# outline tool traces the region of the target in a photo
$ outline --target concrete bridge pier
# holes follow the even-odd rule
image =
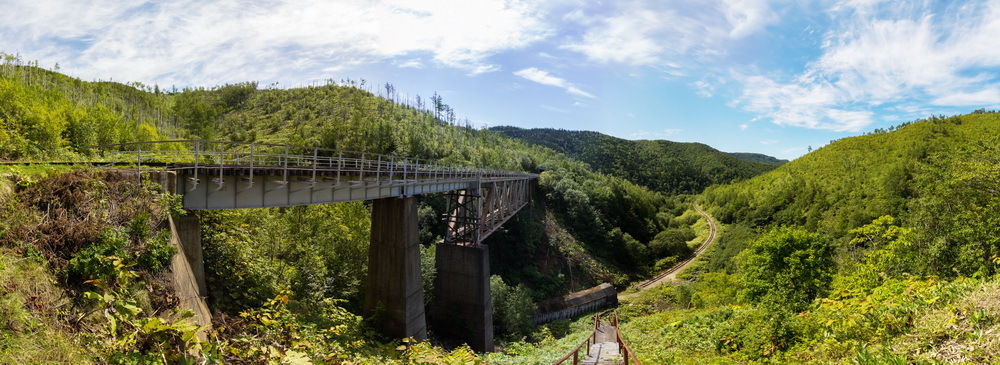
[[[212,316],[205,299],[208,294],[205,279],[199,221],[198,217],[193,213],[189,213],[175,220],[168,216],[171,233],[171,242],[179,249],[171,261],[171,278],[176,294],[180,301],[179,306],[195,313],[194,318],[199,326],[211,325]],[[204,340],[206,335],[202,332],[198,335]]]
[[[365,317],[374,317],[376,325],[382,333],[397,338],[411,337],[420,340],[427,339],[420,262],[417,210],[418,204],[415,196],[405,198],[386,198],[373,200],[371,236],[364,308]]]
[[[442,243],[436,246],[436,274],[434,288],[435,293],[432,307],[435,332],[444,336],[465,341],[474,350],[480,352],[493,352],[493,331],[492,306],[490,285],[489,247],[485,245],[461,245]]]

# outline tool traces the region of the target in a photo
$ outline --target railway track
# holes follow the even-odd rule
[[[677,272],[683,269],[702,253],[715,239],[717,232],[717,228],[715,223],[709,215],[702,210],[696,205],[696,204],[693,205],[694,209],[706,219],[709,224],[710,232],[704,243],[698,247],[690,257],[676,264],[669,269],[639,284],[642,291],[656,285],[668,276]]]

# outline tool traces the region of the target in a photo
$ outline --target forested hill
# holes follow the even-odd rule
[[[780,159],[772,156],[756,153],[729,152],[728,154],[740,159],[753,162],[765,163],[766,164],[780,165],[788,162],[788,160]]]
[[[914,245],[902,253],[909,260],[896,268],[911,273],[931,274],[949,277],[955,275],[992,274],[997,268],[991,257],[1000,254],[999,215],[997,164],[1000,160],[1000,113],[980,111],[971,114],[951,117],[932,117],[862,136],[841,139],[758,177],[732,185],[709,188],[702,197],[713,209],[715,216],[724,222],[745,224],[754,227],[796,225],[828,235],[844,245],[849,238],[848,231],[886,215],[894,216],[900,226],[917,227]]]
[[[88,158],[87,146],[177,138],[287,144],[389,154],[449,163],[532,172],[546,170],[539,182],[541,203],[549,218],[560,222],[571,245],[583,245],[586,258],[551,258],[562,262],[539,272],[532,260],[541,259],[537,252],[553,252],[545,235],[553,232],[538,232],[539,227],[521,227],[530,238],[511,238],[511,242],[528,242],[528,250],[518,248],[517,257],[505,257],[509,264],[497,266],[503,275],[537,288],[539,297],[609,281],[622,284],[647,274],[658,260],[681,255],[684,249],[672,250],[664,240],[654,242],[654,237],[667,230],[680,228],[675,218],[686,209],[682,203],[618,177],[599,174],[562,153],[487,130],[478,130],[455,117],[454,111],[441,96],[402,98],[391,84],[373,85],[354,80],[328,81],[323,85],[292,89],[264,88],[253,82],[223,85],[210,88],[162,89],[137,83],[87,82],[5,57],[0,71],[0,160],[82,160]],[[429,218],[444,212],[444,205],[431,197],[425,201]],[[428,225],[427,241],[443,233],[443,227],[431,218]],[[575,273],[564,278],[558,274],[564,270]],[[506,236],[501,232],[495,240],[502,241]]]
[[[694,281],[690,285],[667,287],[658,293],[642,293],[619,309],[627,315],[658,305],[662,313],[635,315],[624,327],[625,335],[636,339],[629,345],[652,355],[642,363],[844,363],[877,364],[998,363],[997,338],[980,334],[1000,332],[1000,308],[995,300],[1000,293],[1000,169],[1000,113],[981,111],[953,117],[931,117],[861,136],[841,139],[752,179],[709,188],[697,199],[723,226],[720,238],[680,276]]]
[[[524,140],[532,144],[547,147],[589,164],[595,171],[620,177],[660,192],[671,194],[684,194],[699,193],[708,186],[715,184],[723,184],[738,180],[750,178],[773,169],[777,165],[721,152],[702,143],[686,143],[661,140],[627,140],[589,131],[572,131],[545,128],[533,129],[499,126],[490,129],[510,137]]]
[[[168,139],[202,139],[300,145],[390,154],[448,163],[541,173],[531,206],[489,237],[497,338],[522,339],[539,329],[530,322],[535,301],[608,282],[622,287],[688,255],[697,219],[685,197],[669,197],[619,177],[596,173],[585,164],[553,150],[462,123],[439,95],[403,99],[391,84],[377,85],[348,80],[295,89],[262,88],[254,82],[178,90],[132,83],[88,82],[23,63],[21,59],[0,53],[0,162],[100,160],[87,146]],[[403,363],[407,352],[400,353],[393,341],[374,337],[347,311],[360,312],[367,267],[370,207],[360,201],[299,207],[196,212],[201,221],[206,279],[210,306],[224,318],[246,318],[246,329],[234,328],[206,348],[223,353],[233,363],[279,362],[286,352],[255,353],[258,348],[293,348],[318,362],[331,354],[370,363]],[[61,278],[51,290],[55,293],[93,291],[102,301],[84,301],[67,316],[47,320],[46,329],[70,328],[62,319],[104,312],[106,303],[138,303],[145,306],[130,312],[129,323],[113,322],[131,331],[155,320],[172,306],[150,307],[146,297],[164,299],[161,292],[150,292],[162,265],[145,262],[149,253],[168,259],[172,253],[160,250],[164,215],[135,218],[135,224],[97,217],[119,217],[101,210],[130,202],[130,194],[107,194],[99,188],[109,184],[97,173],[43,172],[11,164],[0,167],[0,260],[24,253],[43,258],[32,269]],[[162,357],[158,346],[173,347],[170,337],[154,344],[118,341],[121,333],[103,317],[95,316],[89,348],[70,343],[67,349],[98,361],[113,357],[144,359],[138,363],[156,363]],[[422,195],[419,210],[425,292],[430,293],[434,275],[433,244],[445,229],[439,218],[448,209],[442,195]],[[42,245],[61,239],[52,232],[78,232],[68,225],[78,220],[92,222],[87,236],[69,245]],[[76,193],[83,198],[64,202],[37,191],[47,187]],[[152,192],[149,204],[174,201],[151,186],[140,186]],[[120,274],[136,280],[129,291],[120,286],[94,287],[95,283],[125,283]],[[18,357],[32,359],[54,351],[44,346]],[[0,312],[29,306],[22,300],[9,306],[0,299]],[[50,214],[51,204],[64,204],[67,214]],[[0,335],[0,359],[12,347]],[[91,197],[108,195],[118,201],[98,204]],[[79,262],[72,273],[65,269],[67,260]],[[136,279],[128,266],[149,274]],[[169,354],[164,362],[175,362],[182,352]],[[318,334],[310,329],[328,329],[338,334]],[[290,331],[253,330],[272,326]],[[11,276],[0,267],[0,282]],[[383,342],[391,345],[388,351],[378,346]]]

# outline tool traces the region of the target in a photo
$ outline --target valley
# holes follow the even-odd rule
[[[837,140],[789,162],[754,154],[725,153],[703,144],[624,140],[594,132],[506,127],[475,128],[420,104],[386,97],[377,86],[349,80],[299,88],[262,88],[254,82],[168,91],[139,84],[86,81],[7,59],[0,71],[0,349],[0,363],[107,363],[550,364],[581,343],[592,330],[592,316],[535,325],[531,318],[538,302],[607,283],[619,291],[618,328],[642,364],[705,363],[990,363],[1000,361],[1000,281],[1000,114],[990,111],[903,121],[896,127]],[[373,236],[390,230],[373,217],[385,197],[411,201],[412,282],[430,316],[451,317],[433,310],[450,278],[436,260],[454,253],[440,243],[455,234],[455,206],[464,202],[440,175],[457,171],[480,187],[486,175],[474,171],[531,176],[525,200],[477,243],[489,248],[481,278],[488,293],[492,344],[473,349],[464,339],[446,335],[453,326],[429,319],[426,339],[386,333],[377,311],[366,299],[373,262]],[[170,220],[196,216],[211,326],[198,326],[167,278],[179,249],[171,239]],[[174,141],[143,152],[149,162],[117,161],[124,171],[152,168],[154,156],[179,152],[218,176],[185,177],[172,192],[156,181],[98,168],[131,142]],[[268,163],[272,177],[241,177],[186,141],[220,141],[213,153],[230,156],[282,155],[257,149],[273,145],[301,159],[297,178],[282,175],[279,163]],[[282,203],[234,209],[193,209],[182,197],[188,190],[211,197],[212,191],[286,192]],[[334,182],[344,150],[364,153],[371,168]],[[351,195],[387,190],[389,195],[345,201],[300,204],[342,187]],[[316,173],[322,159],[331,171]]]

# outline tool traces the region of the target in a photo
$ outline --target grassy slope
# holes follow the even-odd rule
[[[998,285],[995,256],[1000,256],[1000,247],[994,234],[997,211],[1000,182],[996,177],[999,115],[987,113],[918,121],[891,132],[843,139],[761,176],[736,184],[712,187],[700,198],[719,219],[729,223],[717,246],[710,249],[696,273],[694,285],[658,288],[631,300],[622,307],[627,320],[622,329],[645,363],[718,363],[747,362],[810,363],[890,363],[959,362],[986,363],[998,361],[996,332],[1000,330],[1000,309],[994,301]],[[791,317],[775,316],[756,303],[740,302],[741,274],[732,263],[734,255],[753,241],[757,231],[781,225],[802,225],[833,240],[839,258],[832,290]],[[912,228],[911,242],[903,252],[892,251],[876,256],[884,266],[875,286],[863,291],[849,281],[873,248],[851,244],[849,231],[885,214],[897,216],[899,225]],[[936,276],[914,276],[906,273],[942,275],[951,279],[943,281]],[[942,218],[954,215],[960,218],[942,223]]]
[[[855,299],[825,299],[785,324],[807,338],[784,350],[775,351],[766,340],[753,343],[755,333],[768,331],[767,314],[750,305],[727,305],[686,308],[671,301],[689,290],[699,294],[698,289],[665,286],[629,303],[623,310],[630,316],[622,325],[623,334],[644,363],[680,363],[687,364],[748,362],[793,363],[861,363],[865,364],[958,362],[963,363],[994,363],[1000,360],[996,347],[1000,340],[1000,310],[996,298],[1000,284],[998,279],[941,282],[930,279],[905,281],[886,286],[880,295]],[[647,308],[657,303],[664,305],[659,312]],[[888,324],[903,325],[903,330],[887,329]],[[760,347],[746,347],[754,343]]]
[[[0,249],[0,319],[0,358],[9,363],[74,363],[83,364],[91,362],[82,346],[75,341],[75,336],[65,330],[66,323],[60,318],[61,308],[70,304],[70,300],[62,288],[56,286],[56,280],[46,262],[39,256],[26,256],[21,252]]]
[[[760,227],[772,224],[790,224],[801,225],[833,235],[843,235],[847,229],[860,226],[882,215],[905,215],[911,208],[912,200],[919,198],[928,166],[959,148],[980,146],[991,143],[1000,124],[1000,114],[974,114],[913,123],[893,132],[844,138],[782,166],[775,170],[743,182],[709,189],[702,197],[714,207],[713,214],[724,222],[740,222]]]

